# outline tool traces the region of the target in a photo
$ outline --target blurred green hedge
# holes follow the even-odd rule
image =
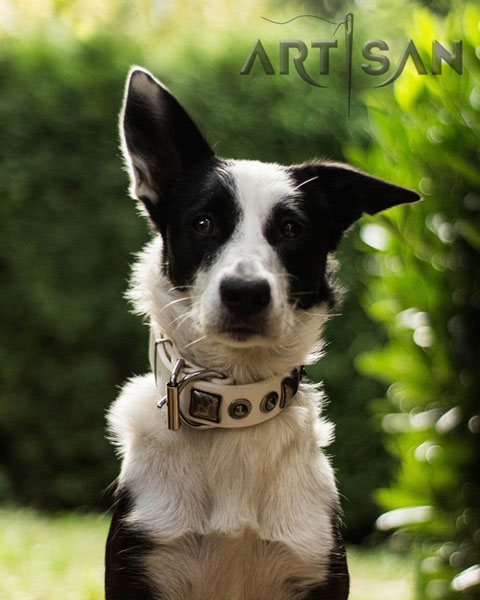
[[[100,493],[117,474],[111,452],[103,438],[104,410],[127,373],[143,369],[145,336],[122,299],[132,250],[140,247],[147,237],[131,203],[124,198],[127,181],[117,149],[116,121],[122,90],[121,82],[132,49],[113,45],[111,39],[98,37],[93,44],[74,44],[68,39],[54,45],[40,40],[25,40],[3,47],[0,56],[0,119],[3,139],[0,147],[2,314],[0,433],[1,497],[46,507],[96,506],[101,502]]]
[[[110,33],[97,33],[81,41],[64,29],[54,38],[38,34],[0,42],[0,118],[3,140],[0,147],[2,304],[3,314],[1,373],[4,384],[0,398],[0,498],[51,508],[107,506],[111,498],[101,493],[119,471],[113,452],[104,439],[104,413],[124,379],[147,368],[146,329],[130,314],[123,296],[132,255],[148,237],[147,228],[127,196],[127,183],[117,145],[117,117],[126,74],[131,63],[141,63],[163,78],[201,126],[220,155],[291,163],[322,155],[342,159],[341,143],[348,140],[366,144],[366,112],[360,103],[353,107],[353,119],[347,120],[342,71],[329,90],[317,90],[295,77],[267,77],[256,67],[248,77],[238,75],[251,43],[228,34],[214,49],[206,41],[183,39],[174,52],[157,52],[125,35],[121,43]],[[324,366],[312,368],[312,375],[324,379],[331,400],[326,412],[338,425],[333,453],[344,504],[348,538],[359,539],[368,532],[378,513],[372,491],[388,480],[391,462],[383,447],[377,425],[367,413],[368,399],[381,394],[384,386],[359,376],[353,365],[355,353],[372,346],[379,330],[368,320],[358,302],[361,287],[356,287],[354,234],[343,248],[345,263],[343,278],[354,288],[344,307],[345,315],[334,317],[327,335],[332,341]],[[358,469],[361,463],[370,465],[363,473]]]

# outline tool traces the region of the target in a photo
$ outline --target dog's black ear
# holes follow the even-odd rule
[[[170,186],[195,165],[213,156],[213,151],[187,113],[165,87],[147,71],[135,66],[129,73],[120,120],[120,129],[124,156],[130,171],[133,195],[144,203],[151,216],[158,211],[158,205],[167,194]]]
[[[298,190],[305,197],[319,204],[319,209],[325,214],[328,221],[328,230],[330,234],[329,251],[334,251],[344,232],[358,219],[365,213],[374,214],[400,204],[415,202],[421,199],[418,193],[410,189],[390,183],[362,172],[346,164],[326,162],[313,162],[297,166],[290,167],[290,172],[296,181]]]

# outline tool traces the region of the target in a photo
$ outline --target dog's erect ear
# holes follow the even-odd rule
[[[374,214],[400,204],[415,202],[421,199],[418,193],[410,189],[389,183],[383,180],[367,174],[341,163],[315,162],[291,167],[290,172],[298,183],[298,190],[306,197],[319,204],[319,208],[328,216],[328,229],[331,234],[328,251],[334,251],[343,233],[358,219],[365,213]]]
[[[213,151],[189,116],[167,89],[146,70],[134,66],[129,72],[121,115],[120,127],[123,152],[130,171],[133,195],[144,203],[150,214],[157,212],[158,205],[167,194],[170,186],[195,165],[213,156]]]

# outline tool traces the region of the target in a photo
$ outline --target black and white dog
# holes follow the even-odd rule
[[[318,359],[320,334],[335,296],[332,284],[332,255],[344,231],[365,212],[370,214],[420,198],[415,192],[375,178],[342,164],[319,161],[292,167],[218,158],[183,108],[162,84],[144,69],[133,68],[128,79],[121,119],[122,146],[132,180],[132,190],[156,232],[135,266],[130,295],[137,311],[148,316],[151,332],[150,356],[152,373],[129,380],[108,414],[110,431],[123,460],[106,552],[106,600],[339,600],[347,598],[349,585],[345,554],[338,523],[339,503],[333,470],[323,450],[331,440],[333,427],[319,416],[322,394],[314,385],[301,382],[302,366]]]

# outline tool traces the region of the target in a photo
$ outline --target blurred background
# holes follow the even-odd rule
[[[479,2],[336,0],[301,2],[210,0],[0,0],[0,257],[2,302],[0,428],[0,599],[97,599],[102,598],[102,559],[113,482],[120,466],[104,434],[104,413],[127,377],[147,370],[147,328],[131,313],[123,297],[133,256],[150,237],[127,192],[128,183],[118,148],[117,118],[129,65],[142,64],[163,80],[195,119],[220,156],[292,163],[320,156],[344,160],[371,173],[420,191],[425,202],[361,220],[339,249],[340,279],[348,291],[340,314],[333,316],[326,331],[327,353],[308,373],[323,382],[329,399],[325,412],[336,424],[336,442],[330,447],[343,500],[345,537],[350,547],[353,599],[480,599],[480,28]],[[304,67],[326,89],[310,86],[298,76],[292,62],[289,75],[278,72],[280,39],[302,39],[310,51]],[[261,18],[285,21],[306,12],[340,23],[348,10],[354,13],[351,114],[348,118],[344,27],[305,17],[280,26]],[[371,39],[387,40],[391,65],[386,75],[367,75],[362,69],[362,44]],[[442,74],[432,75],[432,40],[452,50],[454,39],[463,41],[463,72],[461,76],[444,62]],[[420,76],[410,58],[395,84],[373,89],[393,73],[407,40],[412,38],[428,73]],[[276,74],[266,75],[257,59],[248,76],[239,73],[256,39],[261,39]],[[338,39],[338,49],[330,50],[330,75],[319,75],[319,51],[310,48],[314,39]]]

